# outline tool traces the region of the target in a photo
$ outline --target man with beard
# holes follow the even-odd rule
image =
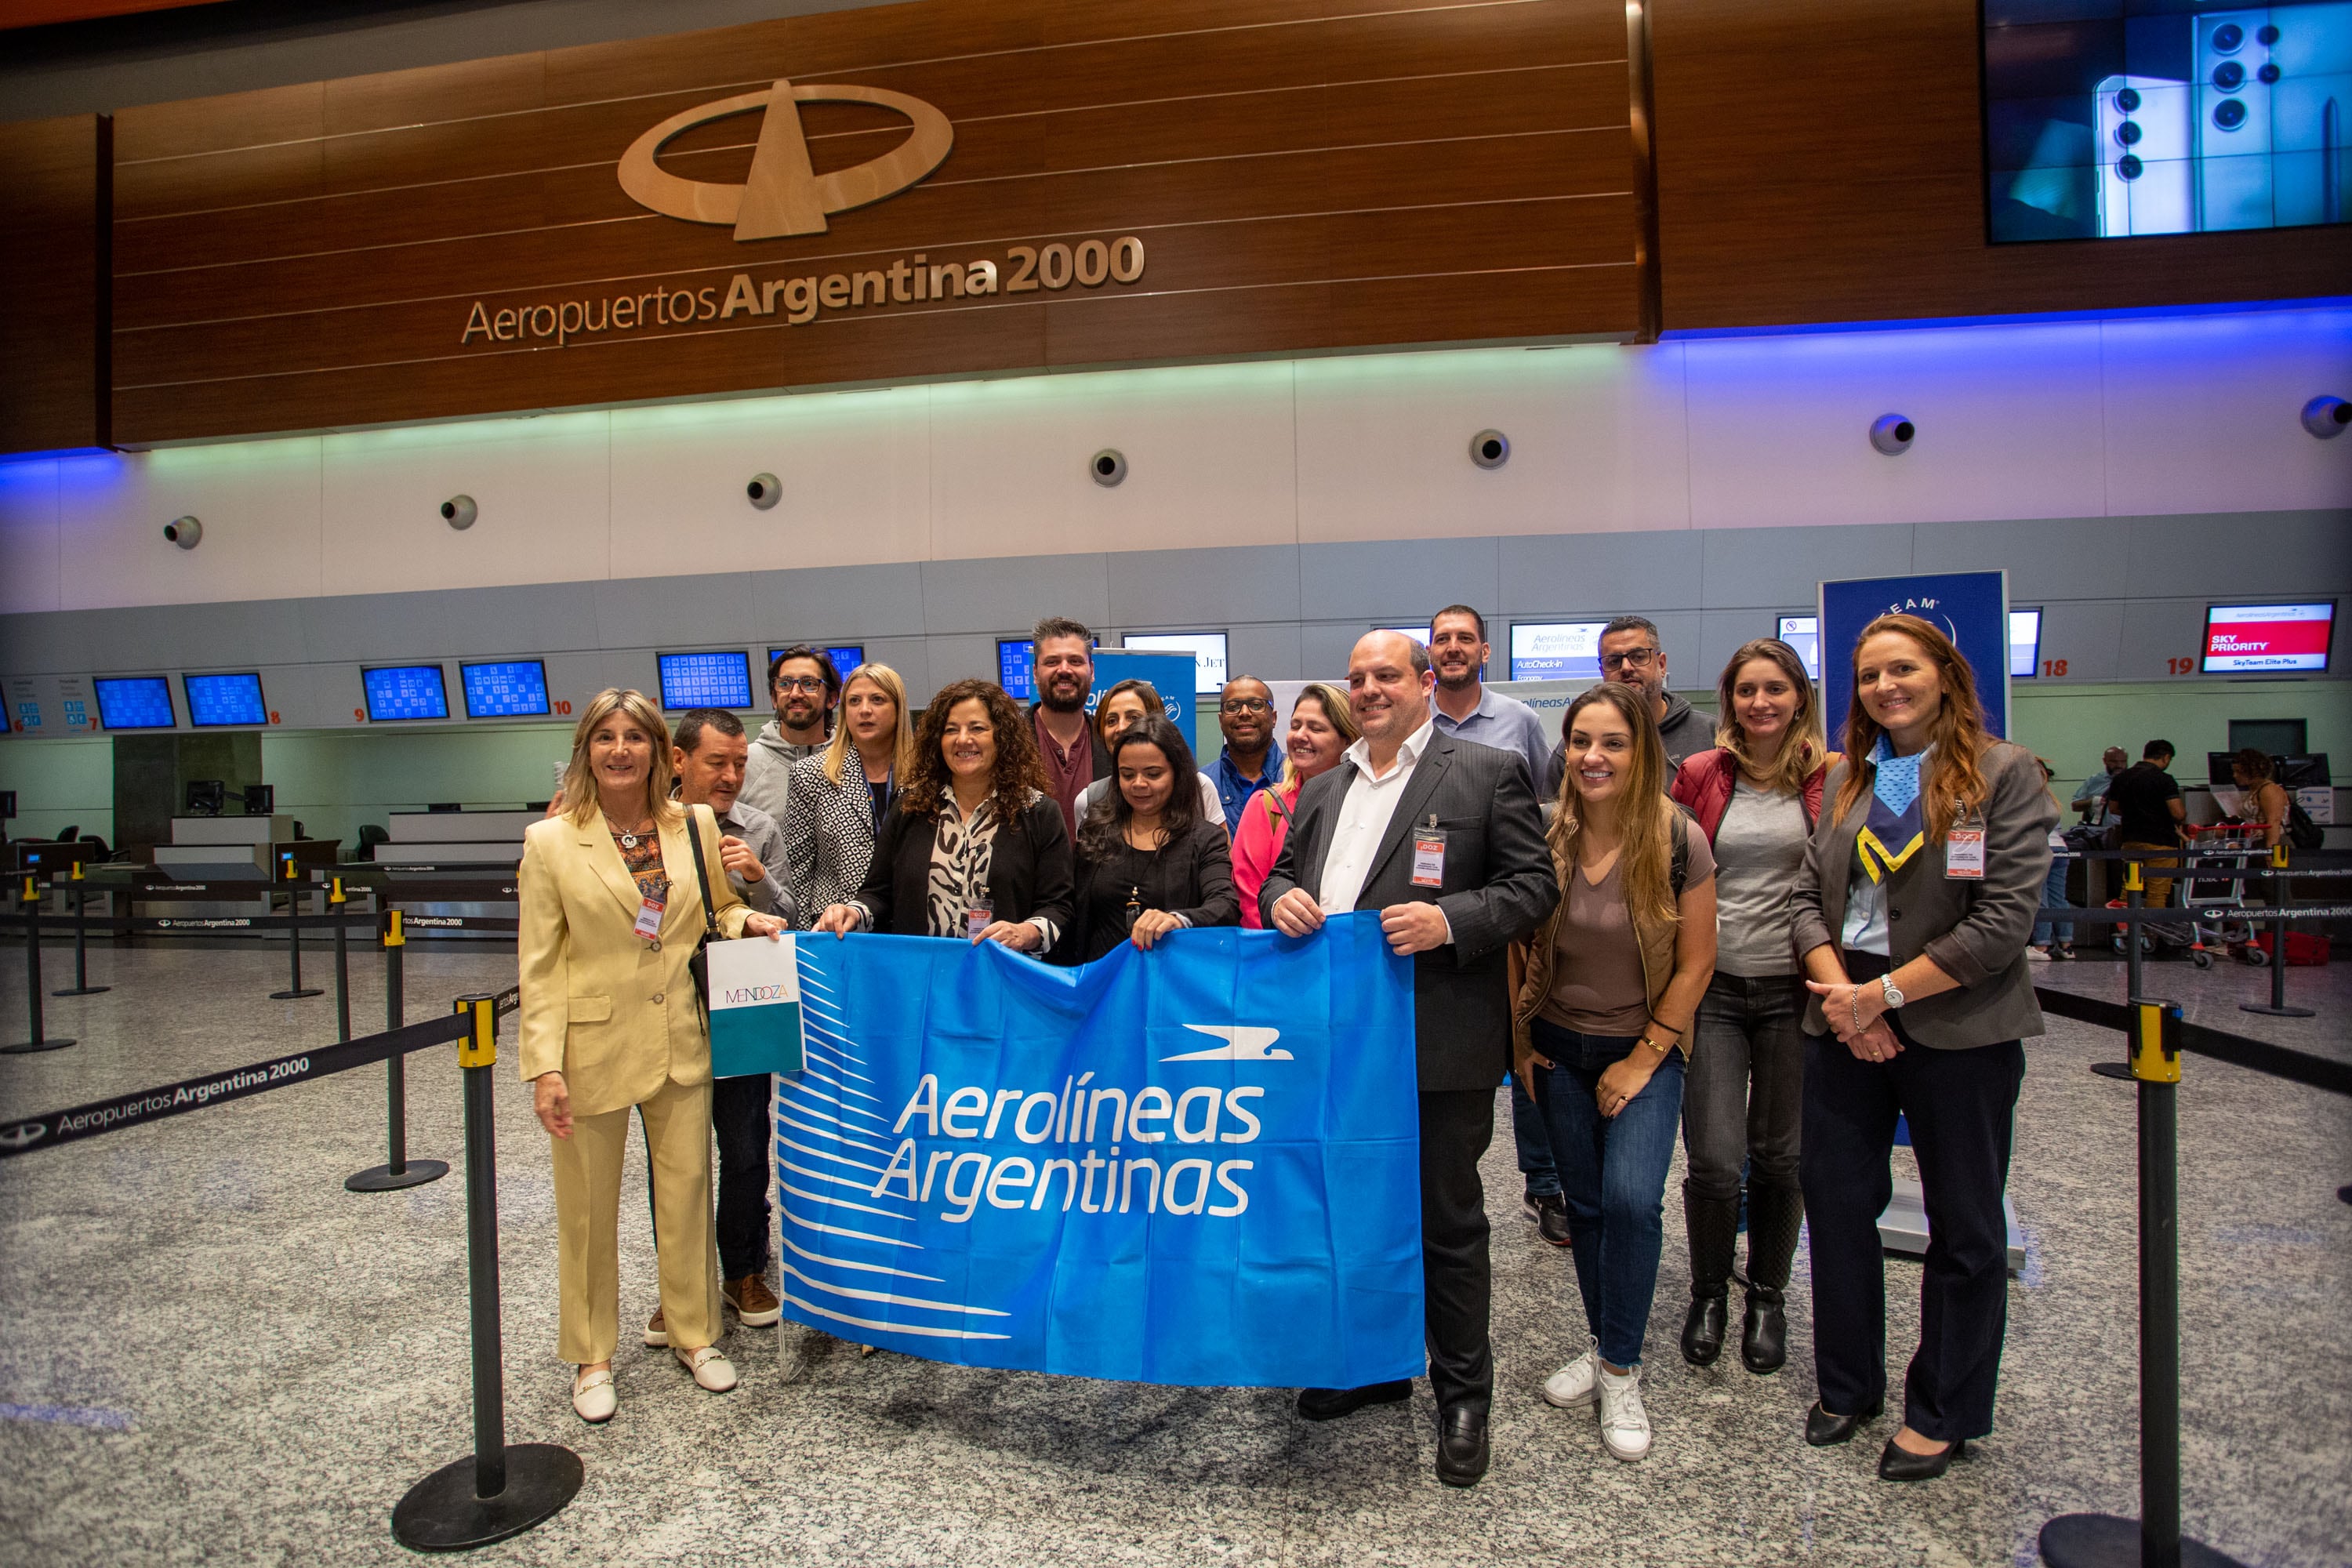
[[[1225,743],[1212,774],[1227,824],[1239,826],[1243,809],[1256,793],[1280,782],[1285,754],[1274,740],[1276,719],[1271,689],[1258,679],[1244,676],[1229,681],[1222,689],[1218,714],[1220,729]]]
[[[1530,791],[1545,776],[1546,752],[1539,719],[1525,702],[1486,689],[1481,677],[1491,653],[1480,612],[1458,603],[1444,608],[1433,617],[1429,647],[1436,679],[1430,714],[1438,731],[1521,757],[1528,768]],[[1542,1115],[1515,1075],[1510,1081],[1515,1157],[1523,1178],[1523,1213],[1538,1226],[1539,1237],[1554,1247],[1568,1247],[1571,1238],[1561,1187]]]
[[[1615,617],[1605,626],[1599,644],[1602,679],[1638,688],[1647,696],[1664,751],[1667,768],[1664,783],[1670,787],[1680,765],[1689,756],[1715,746],[1715,727],[1712,720],[1698,713],[1684,698],[1667,692],[1667,660],[1656,625],[1643,616],[1625,615]],[[1549,757],[1545,778],[1545,799],[1557,800],[1566,772],[1564,742],[1554,746]]]
[[[830,718],[840,696],[842,679],[824,649],[795,643],[774,655],[768,678],[775,717],[762,726],[749,752],[740,799],[780,823],[783,820],[790,768],[793,763],[820,750],[827,742]]]
[[[1033,627],[1034,681],[1039,700],[1029,709],[1052,795],[1074,839],[1076,830],[1076,800],[1094,779],[1110,777],[1109,754],[1089,723],[1087,710],[1093,684],[1093,634],[1084,624],[1064,617],[1045,617]]]

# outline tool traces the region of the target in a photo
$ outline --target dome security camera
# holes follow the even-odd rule
[[[2311,399],[2301,411],[2301,422],[2308,433],[2318,439],[2331,439],[2344,433],[2347,426],[2352,426],[2352,404],[2342,398],[2331,395],[2323,395]]]
[[[1094,455],[1089,463],[1089,472],[1095,482],[1107,488],[1118,486],[1128,475],[1128,465],[1123,454],[1114,448],[1104,448]]]
[[[164,525],[163,532],[164,538],[184,550],[193,550],[199,544],[203,532],[203,526],[196,517],[190,515],[181,517]]]
[[[1874,421],[1868,431],[1870,443],[1879,453],[1891,457],[1899,456],[1909,448],[1916,437],[1916,430],[1913,420],[1897,414],[1887,414]]]
[[[1507,462],[1510,453],[1510,441],[1502,432],[1490,428],[1479,432],[1471,438],[1468,450],[1471,460],[1478,467],[1488,469],[1499,468]]]
[[[471,496],[459,494],[444,502],[439,509],[440,514],[453,530],[461,531],[468,529],[478,518],[478,505]]]
[[[755,509],[763,510],[770,510],[776,506],[781,499],[781,482],[774,473],[763,472],[752,477],[746,486],[746,497]]]

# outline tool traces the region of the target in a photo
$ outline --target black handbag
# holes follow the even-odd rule
[[[709,1007],[709,987],[707,950],[711,942],[723,939],[716,924],[706,866],[692,806],[686,806],[687,827],[704,916],[704,929],[688,961],[697,997],[707,1017]]]

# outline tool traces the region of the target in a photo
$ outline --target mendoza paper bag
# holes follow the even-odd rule
[[[801,997],[795,937],[788,933],[778,939],[761,937],[711,942],[707,949],[711,994],[709,1016],[713,1077],[723,1078],[772,1072],[799,1072],[803,1065]]]

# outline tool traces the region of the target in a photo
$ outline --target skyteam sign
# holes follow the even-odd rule
[[[884,936],[801,939],[799,973],[806,1069],[778,1080],[776,1136],[784,1311],[801,1322],[856,1341],[940,1361],[1165,1384],[1350,1386],[1418,1374],[1423,1360],[1411,964],[1390,954],[1373,914],[1338,918],[1305,942],[1233,929],[1177,931],[1147,955],[1127,947],[1079,971],[1047,967],[993,944]]]

